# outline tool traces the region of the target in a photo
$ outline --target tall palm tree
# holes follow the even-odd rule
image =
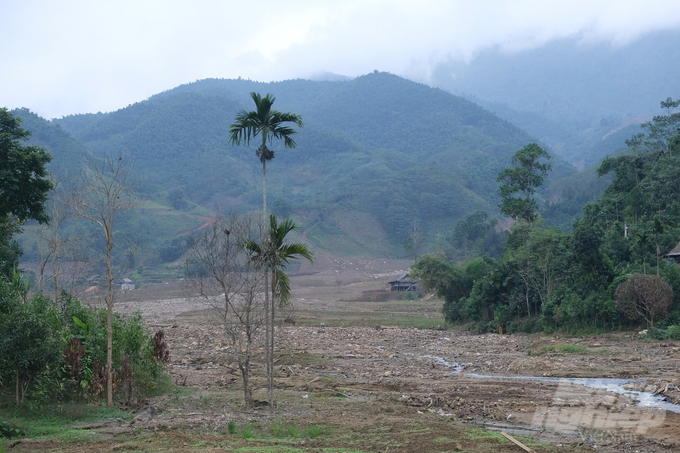
[[[290,137],[298,131],[283,123],[293,123],[302,128],[304,123],[299,115],[291,113],[283,113],[272,109],[275,98],[268,93],[263,99],[260,94],[253,92],[251,94],[257,110],[248,112],[242,110],[235,116],[235,121],[230,127],[230,143],[238,145],[242,143],[249,144],[251,139],[261,135],[262,143],[255,152],[263,166],[263,221],[267,214],[266,189],[266,162],[274,158],[274,151],[267,148],[267,142],[272,143],[274,139],[283,140],[285,148],[296,148],[296,142]],[[266,324],[265,334],[267,346],[266,350],[267,370],[269,385],[269,398],[270,406],[273,402],[273,347],[268,346],[273,344],[273,332],[269,332],[273,325],[273,300],[270,306],[269,291],[265,283],[265,315],[269,320]],[[269,267],[265,265],[265,282],[268,282],[268,273]],[[268,231],[265,236],[269,236]]]
[[[290,259],[307,258],[311,263],[313,254],[303,243],[285,243],[286,236],[297,227],[292,219],[284,219],[281,223],[277,222],[275,215],[270,215],[270,225],[260,243],[252,240],[247,242],[246,247],[251,251],[253,262],[258,266],[271,271],[271,305],[268,311],[268,330],[271,334],[266,338],[267,362],[268,394],[270,408],[273,408],[273,364],[274,342],[274,323],[276,306],[284,306],[289,302],[291,294],[289,278],[284,271]],[[265,287],[267,298],[265,303],[269,305],[269,288]]]
[[[271,145],[273,139],[283,140],[285,148],[296,148],[296,142],[290,137],[298,131],[283,123],[294,123],[299,127],[303,127],[301,116],[291,113],[282,113],[271,108],[276,98],[268,94],[263,99],[260,94],[252,92],[251,96],[256,106],[256,110],[248,112],[242,110],[235,116],[235,121],[230,127],[230,143],[239,145],[243,142],[248,145],[251,139],[261,135],[262,143],[257,149],[256,154],[263,166],[263,209],[265,217],[267,212],[266,195],[266,162],[274,158],[274,151],[267,148],[267,141]]]

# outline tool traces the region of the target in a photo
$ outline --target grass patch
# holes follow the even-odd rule
[[[313,438],[326,435],[330,435],[332,432],[330,428],[320,426],[316,425],[313,425],[305,430],[304,436],[309,438]]]
[[[19,429],[21,435],[12,437],[49,438],[71,440],[91,438],[91,433],[86,430],[81,430],[70,428],[74,425],[115,420],[130,420],[132,415],[113,407],[97,406],[85,404],[68,403],[58,404],[45,404],[38,408],[27,405],[17,407],[9,403],[0,406],[0,412],[2,412],[2,421],[15,430]]]
[[[494,431],[490,431],[477,428],[471,428],[464,433],[465,437],[469,439],[476,440],[483,440],[490,439],[497,440],[502,443],[509,443],[509,441],[498,432]]]
[[[240,430],[239,434],[242,438],[247,439],[251,439],[256,436],[255,435],[254,429],[252,427],[248,426]]]
[[[298,426],[294,425],[288,425],[286,429],[287,434],[291,437],[296,438],[300,435],[300,430]]]

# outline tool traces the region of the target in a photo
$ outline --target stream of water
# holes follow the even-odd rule
[[[519,376],[508,376],[486,375],[471,373],[465,373],[465,376],[483,379],[501,379],[566,383],[585,386],[584,387],[607,391],[626,396],[636,401],[639,406],[644,407],[657,407],[671,412],[680,413],[680,405],[668,402],[664,396],[659,394],[655,395],[649,392],[631,390],[623,388],[625,384],[636,382],[645,382],[644,380],[628,379],[602,378],[571,378],[549,377]],[[451,368],[453,373],[462,373],[466,365],[452,361],[448,361],[441,357],[426,355],[420,357],[433,359],[442,365]]]

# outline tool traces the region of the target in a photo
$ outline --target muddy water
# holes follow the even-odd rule
[[[460,364],[452,361],[450,362],[446,360],[441,357],[429,355],[423,355],[419,357],[426,358],[435,359],[438,363],[449,368],[451,368],[453,373],[460,373],[464,370],[465,366],[464,364]]]
[[[667,402],[665,397],[661,395],[655,395],[649,392],[638,391],[625,389],[623,385],[634,382],[646,382],[643,380],[638,380],[606,378],[570,378],[548,377],[520,376],[486,375],[471,373],[465,373],[465,376],[483,379],[501,379],[566,383],[577,385],[581,385],[588,388],[603,390],[626,396],[636,401],[639,406],[644,407],[650,407],[663,409],[675,413],[680,413],[680,405]],[[451,368],[453,374],[463,372],[465,365],[436,356],[424,355],[423,358],[435,359],[439,363],[444,366]]]

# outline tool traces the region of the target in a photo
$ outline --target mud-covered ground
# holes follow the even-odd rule
[[[164,329],[171,353],[170,376],[182,391],[142,402],[150,407],[131,425],[117,424],[100,428],[102,440],[69,451],[126,450],[114,435],[142,431],[149,433],[149,444],[164,450],[189,451],[189,446],[216,439],[207,436],[225,432],[230,421],[272,428],[276,423],[324,425],[337,433],[331,440],[310,439],[295,443],[296,451],[384,451],[416,452],[439,451],[523,451],[495,434],[501,429],[518,437],[537,451],[680,452],[680,414],[659,409],[639,407],[630,397],[573,384],[551,381],[509,379],[517,376],[552,377],[622,378],[630,382],[628,388],[656,393],[672,402],[680,402],[680,345],[645,341],[632,332],[573,338],[562,335],[474,335],[463,331],[444,328],[440,313],[441,302],[435,299],[376,302],[357,302],[363,291],[379,289],[399,270],[402,263],[386,263],[378,269],[324,272],[293,277],[295,326],[284,322],[277,329],[275,372],[276,408],[267,409],[262,348],[256,350],[253,362],[253,386],[258,408],[245,412],[242,402],[240,371],[230,355],[228,339],[200,299],[188,297],[177,285],[143,289],[120,298],[116,309],[124,313],[140,309],[150,326]],[[214,451],[236,451],[235,445],[227,443]],[[267,442],[268,451],[287,451]],[[364,439],[359,446],[351,439]]]

